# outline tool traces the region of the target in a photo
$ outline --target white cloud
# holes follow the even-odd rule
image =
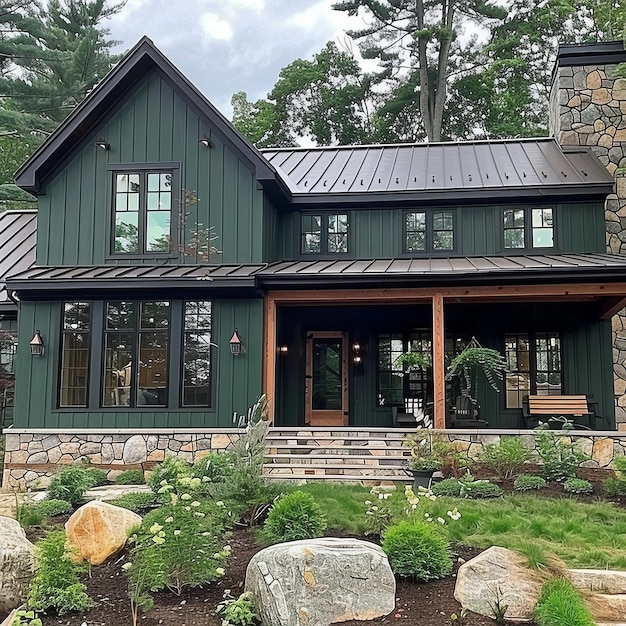
[[[214,13],[204,13],[200,15],[199,21],[203,32],[208,39],[216,40],[229,41],[232,39],[233,34],[233,30],[229,22]]]
[[[228,9],[233,8],[239,10],[244,9],[253,11],[258,14],[264,10],[266,5],[264,0],[228,0]]]

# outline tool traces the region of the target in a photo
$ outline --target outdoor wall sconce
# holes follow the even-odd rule
[[[229,343],[230,347],[230,352],[232,356],[237,356],[241,354],[242,348],[241,340],[238,334],[237,328],[235,328],[232,336]]]
[[[30,350],[31,356],[42,356],[44,353],[44,343],[39,330],[36,330],[35,334],[30,342]]]
[[[288,346],[286,345],[280,345],[278,348],[279,355],[286,356],[288,352]]]
[[[199,143],[205,147],[206,148],[211,148],[214,146],[213,145],[210,140],[210,139],[205,136],[203,136],[200,140],[199,138]]]
[[[355,342],[352,346],[352,351],[353,363],[356,365],[361,365],[363,361],[363,348],[359,342]]]
[[[95,143],[96,146],[106,151],[110,150],[110,145],[107,141],[101,140],[97,140]]]

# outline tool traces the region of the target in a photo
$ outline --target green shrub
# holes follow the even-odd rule
[[[108,503],[122,508],[128,509],[137,513],[151,508],[156,502],[155,494],[151,492],[138,492],[134,493],[127,493],[113,500],[108,501]]]
[[[433,484],[431,488],[432,493],[436,496],[458,497],[460,495],[461,487],[457,478],[448,478]]]
[[[245,592],[238,598],[233,598],[229,593],[225,600],[217,605],[216,612],[222,619],[222,626],[251,626],[258,623],[256,614],[254,612],[254,595],[250,592]]]
[[[51,609],[62,615],[71,611],[84,611],[92,606],[92,602],[86,593],[86,586],[79,581],[78,574],[85,569],[85,565],[75,563],[69,558],[66,552],[66,534],[62,529],[49,533],[47,537],[36,544],[36,557],[38,568],[37,573],[30,583],[28,595],[28,607],[38,612],[45,612]]]
[[[145,479],[144,474],[142,470],[128,470],[120,473],[114,480],[115,484],[120,485],[138,485],[145,484]]]
[[[87,474],[90,483],[88,488],[95,487],[105,485],[109,483],[107,475],[107,472],[99,468],[87,466],[85,470]]]
[[[382,544],[382,548],[387,555],[392,569],[396,575],[420,581],[427,581],[441,578],[446,576],[452,571],[452,562],[449,543],[435,524],[418,521],[405,521],[390,527],[386,530]]]
[[[545,487],[546,483],[545,479],[540,476],[528,474],[521,474],[514,480],[514,491],[528,491],[541,489]]]
[[[156,466],[148,478],[147,483],[156,495],[163,485],[163,481],[172,486],[176,485],[179,479],[183,477],[191,477],[191,464],[181,458],[174,456],[167,456],[164,461]]]
[[[71,503],[65,500],[51,499],[46,499],[36,504],[36,509],[43,517],[49,517],[71,512],[72,511],[72,507]]]
[[[212,451],[201,459],[195,462],[191,469],[192,476],[200,478],[204,483],[221,483],[229,476],[233,469],[234,461],[234,454],[230,452],[220,452]]]
[[[465,476],[459,479],[445,479],[433,485],[431,489],[432,493],[436,496],[458,497],[474,499],[478,499],[498,497],[502,495],[502,489],[497,485],[487,480],[475,480],[471,474],[467,473]]]
[[[589,609],[576,589],[565,578],[555,578],[546,582],[543,586],[535,609],[534,616],[538,626],[594,626],[595,622],[592,617]]]
[[[94,476],[86,469],[76,466],[69,466],[62,469],[52,477],[48,490],[47,499],[55,499],[68,501],[74,509],[82,503],[84,494],[89,488],[93,486],[93,480]]]
[[[572,477],[576,477],[576,472],[580,464],[589,459],[567,436],[567,431],[556,432],[547,430],[548,426],[544,424],[535,429],[537,450],[542,462],[541,474],[546,480],[560,482]]]
[[[489,444],[485,445],[478,459],[484,466],[489,471],[493,472],[502,479],[507,480],[514,478],[520,473],[525,463],[529,462],[533,457],[533,451],[526,447],[521,437],[515,437],[503,436],[499,443]]]
[[[275,543],[321,537],[326,527],[326,521],[321,509],[310,494],[302,491],[296,491],[279,498],[272,507],[264,524],[263,533],[268,540]]]
[[[16,508],[16,519],[24,529],[36,526],[41,526],[43,522],[44,516],[38,509],[37,504],[27,503],[17,503]]]
[[[611,497],[626,495],[626,456],[618,456],[620,457],[615,457],[613,462],[617,473],[617,478],[608,478],[603,483],[604,494]]]
[[[563,484],[564,490],[569,493],[580,494],[584,494],[591,493],[593,490],[592,484],[588,481],[584,479],[576,478],[568,478]]]

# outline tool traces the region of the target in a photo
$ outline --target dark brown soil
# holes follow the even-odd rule
[[[221,619],[214,614],[215,607],[222,600],[225,589],[230,589],[235,597],[241,593],[247,565],[254,553],[260,549],[251,532],[247,530],[237,530],[229,541],[233,549],[226,566],[226,575],[219,582],[186,592],[179,597],[169,593],[159,593],[155,595],[155,607],[147,613],[140,614],[139,623],[144,626],[221,626]],[[428,583],[398,582],[396,594],[396,610],[389,615],[369,622],[345,622],[345,626],[362,626],[366,623],[375,625],[393,623],[415,626],[452,626],[456,624],[471,626],[493,626],[493,619],[470,613],[462,619],[453,620],[452,615],[461,616],[461,608],[454,598],[455,573],[460,563],[479,554],[480,550],[460,546],[455,548],[455,562],[453,574],[445,579]],[[85,578],[89,596],[96,602],[96,606],[87,613],[60,617],[50,617],[45,620],[46,626],[56,625],[71,626],[124,626],[132,624],[125,577],[121,574],[121,566],[127,559],[123,555],[101,566],[92,567],[91,576]],[[593,482],[595,495],[575,497],[592,502],[602,492],[601,483],[611,474],[605,470],[581,469],[579,476]],[[561,485],[549,485],[541,495],[560,497],[573,497],[563,493]],[[507,493],[513,489],[511,482],[499,482]],[[624,506],[624,502],[617,503]]]

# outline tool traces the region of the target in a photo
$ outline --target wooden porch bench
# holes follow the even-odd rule
[[[583,424],[577,423],[575,425],[587,429],[595,429],[596,425],[596,420],[595,403],[592,399],[585,395],[527,395],[523,400],[522,413],[525,427],[528,427],[528,422],[533,418],[547,418],[548,420],[552,417],[567,417],[573,419],[576,423],[576,418],[589,417],[589,427]]]

